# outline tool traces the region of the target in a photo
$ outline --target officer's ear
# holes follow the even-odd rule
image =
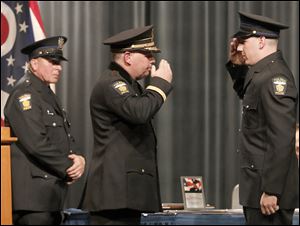
[[[131,65],[132,61],[131,60],[131,52],[126,51],[125,53],[124,51],[123,58],[125,65]]]
[[[259,42],[259,49],[263,49],[266,43],[266,38],[263,36],[262,36],[258,38]]]
[[[29,63],[30,68],[34,71],[36,71],[38,67],[38,59],[31,59]]]

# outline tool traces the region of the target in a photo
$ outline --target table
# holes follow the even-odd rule
[[[159,213],[142,213],[141,224],[144,225],[241,225],[245,224],[245,221],[242,209],[213,209],[215,210],[191,211],[186,211],[182,210],[176,211],[167,211]],[[293,219],[293,225],[299,225],[299,210],[295,212]]]

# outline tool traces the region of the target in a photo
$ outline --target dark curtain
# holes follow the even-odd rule
[[[111,35],[130,28],[153,24],[155,28],[155,38],[158,46],[162,49],[162,53],[157,55],[157,64],[161,58],[167,59],[171,65],[174,77],[174,90],[154,119],[154,123],[158,140],[159,166],[162,202],[183,202],[181,194],[180,176],[203,176],[206,201],[217,208],[231,208],[231,195],[234,185],[238,183],[237,135],[240,124],[241,115],[240,111],[241,103],[233,91],[231,80],[225,69],[227,59],[230,36],[238,29],[239,23],[238,10],[269,16],[283,23],[290,25],[290,29],[282,31],[279,46],[294,75],[298,87],[299,78],[299,1],[197,1],[193,2],[169,1],[131,1],[125,2],[103,1],[73,1],[41,1],[40,6],[47,36],[58,35],[64,35],[68,37],[68,41],[64,49],[69,62],[63,64],[63,76],[56,88],[57,93],[68,112],[73,126],[73,132],[79,145],[80,151],[86,155],[88,166],[93,149],[93,138],[89,108],[89,100],[92,88],[97,78],[108,65],[111,59],[109,47],[102,45],[102,41]],[[66,207],[77,207],[81,199],[86,175],[79,182],[71,186],[71,190]]]

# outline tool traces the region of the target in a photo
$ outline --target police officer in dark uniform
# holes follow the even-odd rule
[[[230,49],[230,60],[226,65],[234,82],[234,88],[242,100],[243,109],[241,130],[239,136],[240,178],[240,202],[243,207],[247,224],[268,225],[277,224],[292,224],[293,210],[299,206],[299,174],[295,149],[295,130],[297,110],[297,102],[298,96],[293,76],[282,56],[281,51],[277,49],[280,30],[288,27],[269,18],[239,11],[240,19],[240,30],[233,36]]]
[[[157,70],[154,65],[155,61],[153,54],[160,51],[155,45],[152,26],[127,30],[105,40],[103,44],[110,45],[113,56],[113,61],[105,72],[99,78],[91,94],[90,106],[94,135],[94,150],[85,193],[84,208],[91,212],[91,224],[139,224],[141,212],[156,212],[161,211],[161,203],[157,163],[157,145],[156,138],[151,121],[154,116],[162,106],[171,90],[172,72],[167,61],[162,59]],[[137,81],[151,74],[149,85],[144,89]]]
[[[63,207],[68,185],[80,178],[84,170],[85,162],[84,158],[80,155],[75,154],[78,150],[75,145],[74,139],[70,134],[70,123],[56,96],[48,85],[51,83],[56,83],[59,79],[62,67],[59,62],[66,60],[63,56],[62,48],[67,39],[65,37],[59,36],[44,39],[34,43],[22,49],[21,52],[29,56],[29,66],[28,71],[18,83],[10,95],[4,110],[6,124],[11,127],[13,135],[17,137],[18,141],[12,145],[12,187],[13,209],[13,223],[22,225],[49,224],[60,224],[61,220],[61,211]]]

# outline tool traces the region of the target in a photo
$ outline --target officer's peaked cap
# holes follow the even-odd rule
[[[41,57],[59,61],[63,60],[66,61],[68,60],[63,56],[63,52],[62,49],[67,40],[67,38],[63,36],[54,36],[56,37],[51,37],[40,40],[29,45],[25,47],[21,50],[22,53],[28,55],[30,60],[36,58]]]
[[[277,39],[279,38],[280,30],[285,29],[286,29],[290,26],[285,25],[274,20],[270,18],[264,16],[247,13],[240,11],[239,10],[240,22],[240,27],[239,31],[232,37],[237,37],[244,38],[254,36],[258,37],[263,36],[267,38],[272,38]]]
[[[143,51],[156,52],[160,52],[160,49],[157,48],[154,41],[153,26],[154,25],[150,25],[148,26],[126,30],[115,35],[107,39],[102,43],[108,46],[109,44],[111,48],[111,52],[116,53],[118,53],[128,51]]]

